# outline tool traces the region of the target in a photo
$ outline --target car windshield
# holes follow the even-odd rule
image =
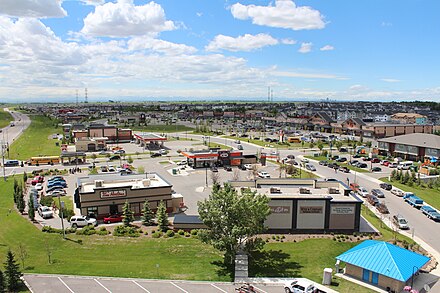
[[[399,219],[399,223],[402,224],[407,224],[407,221],[404,219]]]

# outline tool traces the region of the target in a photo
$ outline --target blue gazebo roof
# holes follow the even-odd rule
[[[405,282],[412,276],[414,267],[418,270],[428,262],[430,258],[386,242],[373,240],[367,240],[352,248],[335,258],[339,260],[377,273],[400,281]]]

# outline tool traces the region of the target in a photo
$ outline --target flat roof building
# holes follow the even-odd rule
[[[92,215],[99,219],[109,215],[121,213],[123,205],[128,201],[132,210],[136,215],[140,215],[145,200],[148,199],[151,209],[155,211],[161,200],[166,206],[168,212],[177,212],[183,205],[183,199],[182,195],[173,193],[172,185],[155,173],[126,175],[116,174],[92,175],[78,178],[77,183],[77,188],[75,192],[75,206],[80,209],[82,215]]]
[[[360,216],[362,200],[353,195],[347,185],[339,181],[330,181],[311,179],[296,179],[260,178],[252,181],[229,181],[232,186],[238,188],[249,188],[261,194],[264,194],[270,198],[269,205],[271,209],[271,213],[268,217],[265,224],[268,228],[269,232],[286,233],[312,233],[337,232],[351,233],[359,231],[360,227]]]
[[[440,136],[432,134],[413,133],[413,134],[402,135],[381,139],[378,140],[378,148],[379,154],[390,155],[396,157],[400,157],[406,160],[420,161],[424,161],[425,158],[433,158],[440,159]]]
[[[237,166],[247,164],[253,164],[257,163],[257,155],[245,155],[240,151],[229,150],[211,149],[208,150],[194,151],[182,151],[181,154],[187,158],[188,164],[194,168],[206,167],[217,166]]]
[[[166,137],[153,133],[148,133],[142,132],[144,133],[135,133],[134,135],[134,139],[136,143],[141,145],[142,147],[150,149],[156,149],[162,147],[164,143],[167,139]]]

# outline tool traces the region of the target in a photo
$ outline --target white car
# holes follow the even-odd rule
[[[270,178],[270,174],[265,171],[260,171],[259,173],[258,171],[258,176],[261,178]]]
[[[252,165],[250,164],[246,164],[242,165],[247,169],[245,170],[252,170]]]
[[[364,198],[368,198],[367,197],[369,193],[367,189],[363,187],[359,187],[358,192],[357,190],[357,194]]]
[[[46,193],[47,196],[56,196],[60,195],[61,196],[65,196],[67,194],[65,189],[59,188],[61,189],[56,189]]]
[[[298,280],[294,279],[290,281],[289,281],[284,284],[284,289],[286,293],[311,293],[315,292],[315,286],[311,282],[304,280]]]
[[[72,216],[70,220],[71,227],[74,228],[89,226],[97,226],[97,220],[93,218],[90,218],[86,216]]]
[[[160,153],[162,155],[167,154],[167,150],[163,149],[161,149],[157,152]]]
[[[390,192],[395,195],[399,197],[403,197],[404,196],[404,192],[401,190],[397,188],[392,188]]]
[[[176,162],[178,163],[176,164],[180,166],[187,165],[187,160],[182,160],[180,162]]]
[[[39,215],[44,219],[51,218],[53,217],[53,212],[49,207],[45,206],[39,206],[37,210]]]
[[[314,167],[315,166],[309,163],[307,163],[306,165],[305,163],[305,168],[310,171],[316,171],[316,168]]]
[[[302,161],[300,162],[305,163],[309,163],[309,160],[305,158],[304,158],[300,160]]]
[[[38,191],[44,190],[43,189],[43,184],[42,183],[38,183],[35,185],[35,189]]]

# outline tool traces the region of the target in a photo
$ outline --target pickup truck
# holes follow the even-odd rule
[[[424,201],[415,195],[410,193],[408,194],[406,194],[403,198],[405,201],[406,202],[412,206],[419,209],[423,206]]]

